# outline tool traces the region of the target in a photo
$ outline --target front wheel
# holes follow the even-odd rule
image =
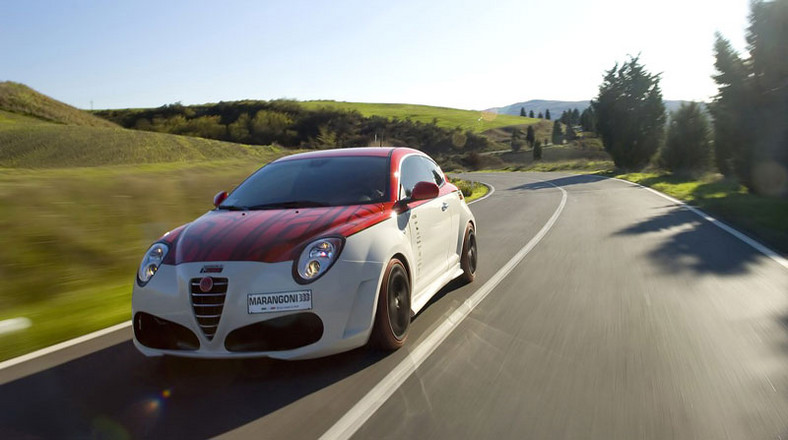
[[[469,283],[474,280],[477,267],[477,258],[478,260],[475,232],[473,225],[469,223],[466,228],[463,244],[461,259],[461,267],[463,271],[461,278],[465,283]]]
[[[401,347],[406,339],[411,318],[410,289],[410,283],[406,269],[399,259],[394,258],[389,263],[384,274],[379,295],[374,325],[370,341],[375,346],[384,350],[392,351]]]

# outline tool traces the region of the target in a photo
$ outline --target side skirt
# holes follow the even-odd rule
[[[414,315],[418,313],[429,301],[437,292],[452,280],[462,275],[463,271],[458,261],[455,265],[444,273],[445,274],[434,281],[434,282],[428,285],[416,295],[413,296],[411,302],[412,314]]]

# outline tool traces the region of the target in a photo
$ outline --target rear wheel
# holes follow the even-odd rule
[[[370,340],[373,345],[385,350],[395,350],[401,347],[406,339],[411,318],[410,289],[410,283],[406,269],[399,259],[394,258],[389,263],[386,269],[379,294],[378,303],[372,335]]]
[[[469,223],[466,228],[463,244],[461,259],[461,267],[463,271],[461,278],[464,282],[469,283],[474,280],[477,266],[477,258],[478,260],[475,232],[473,225]]]

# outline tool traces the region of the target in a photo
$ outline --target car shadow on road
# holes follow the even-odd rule
[[[150,359],[141,355],[128,341],[39,373],[0,386],[0,438],[202,438],[213,437],[265,416],[303,397],[344,379],[386,357],[387,353],[361,349],[323,359],[287,362],[268,359],[230,360]]]
[[[647,255],[664,270],[673,273],[688,271],[699,273],[711,273],[719,275],[735,275],[748,272],[750,264],[756,261],[761,255],[758,251],[731,236],[722,230],[683,207],[674,207],[661,214],[647,219],[616,232],[613,236],[647,236],[651,234],[663,234],[662,238],[656,240],[657,244]]]

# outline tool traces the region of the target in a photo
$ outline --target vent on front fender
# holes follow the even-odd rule
[[[208,340],[212,340],[217,330],[222,313],[226,294],[228,287],[228,278],[220,278],[206,277],[204,278],[194,278],[190,280],[190,293],[192,305],[195,317],[203,333]],[[210,279],[210,282],[205,282],[206,278]],[[205,287],[211,287],[206,290]]]

